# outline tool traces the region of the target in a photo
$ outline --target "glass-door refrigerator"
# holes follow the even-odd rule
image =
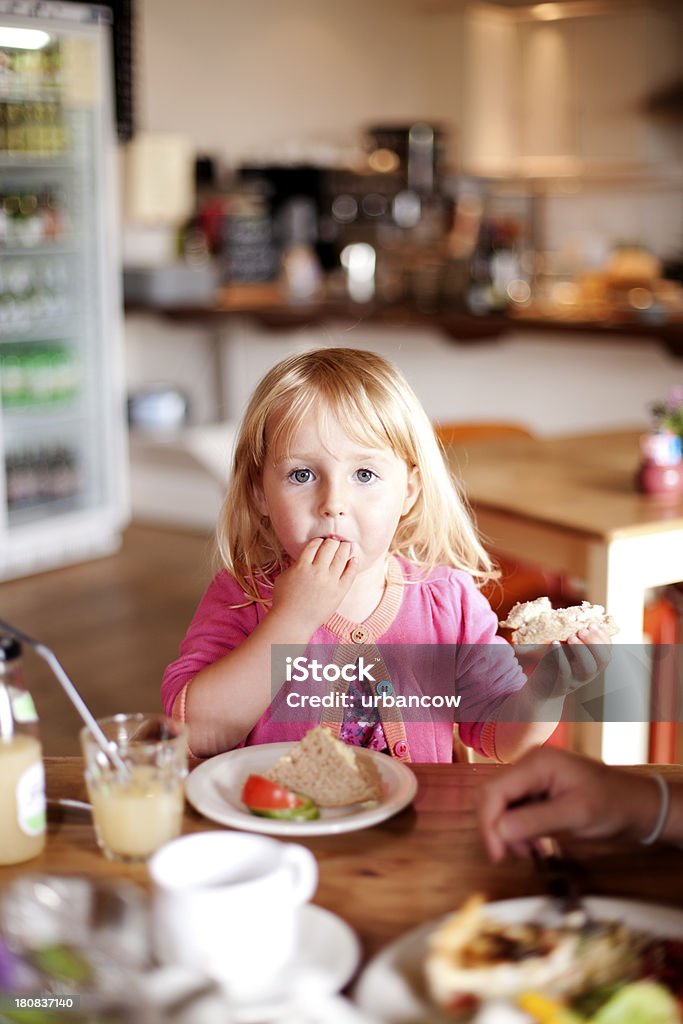
[[[0,469],[0,579],[18,576],[115,550],[128,517],[128,500],[121,304],[119,268],[110,12],[107,8],[76,3],[0,0]]]

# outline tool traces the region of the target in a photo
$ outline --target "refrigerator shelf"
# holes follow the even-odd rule
[[[5,247],[0,244],[0,258],[4,257],[8,259],[64,257],[68,257],[80,254],[76,248],[71,248],[56,244],[52,246],[44,245],[35,246],[9,247]]]
[[[80,394],[70,400],[65,400],[61,402],[45,403],[39,406],[4,406],[3,410],[4,424],[4,431],[9,442],[15,434],[20,436],[24,431],[35,433],[44,430],[47,435],[60,426],[71,426],[87,419]]]
[[[58,320],[45,318],[45,320],[28,321],[24,324],[0,325],[0,345],[34,343],[46,341],[51,342],[62,341],[67,342],[76,335],[80,334],[73,320]]]
[[[27,58],[0,47],[7,75],[0,85],[0,303],[0,580],[90,558],[116,549],[129,514],[121,290],[116,260],[119,219],[115,201],[117,146],[114,124],[111,58],[111,26],[99,7],[78,3],[22,3],[0,0],[0,24],[43,28],[50,36],[49,52]]]
[[[73,169],[77,163],[72,155],[58,155],[48,152],[44,153],[6,152],[0,150],[0,169],[14,170],[18,168],[41,169]]]
[[[54,101],[60,99],[60,91],[59,86],[54,86],[48,87],[44,86],[33,90],[26,90],[21,92],[0,88],[0,102],[7,103],[23,103],[47,101]]]
[[[83,510],[86,506],[85,494],[80,493],[64,497],[39,500],[14,507],[8,507],[8,528],[12,529],[34,523],[43,522],[48,525],[47,520],[55,519],[61,516]]]

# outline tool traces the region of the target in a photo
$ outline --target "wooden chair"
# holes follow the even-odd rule
[[[648,760],[652,763],[677,763],[678,757],[677,749],[679,729],[677,645],[678,641],[678,617],[675,604],[667,597],[665,591],[647,605],[644,616],[644,632],[653,645],[666,645],[666,650],[660,659],[654,650],[652,677],[653,699],[651,710],[652,719],[650,729]]]
[[[546,571],[538,567],[514,562],[492,551],[491,555],[501,571],[500,580],[487,585],[483,590],[499,618],[504,619],[514,604],[535,599],[545,595],[549,596],[554,606],[573,603],[571,591],[565,579],[559,574]],[[438,439],[444,447],[451,445],[465,445],[467,441],[490,440],[509,437],[533,438],[533,434],[527,427],[512,421],[463,421],[436,424],[434,428]]]
[[[453,444],[459,445],[469,440],[480,440],[493,439],[498,437],[513,436],[532,438],[533,434],[529,429],[520,424],[510,421],[458,421],[449,423],[438,423],[434,425],[435,432],[440,442],[445,446]]]

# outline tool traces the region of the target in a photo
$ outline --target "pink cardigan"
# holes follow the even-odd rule
[[[467,573],[439,566],[424,579],[408,561],[396,557],[391,561],[387,587],[379,607],[362,623],[354,623],[335,613],[310,639],[310,645],[391,644],[436,644],[469,645],[458,662],[455,690],[462,695],[457,717],[462,741],[487,757],[495,757],[495,723],[490,717],[507,696],[524,685],[525,677],[510,645],[496,634],[498,619]],[[180,657],[165,669],[161,691],[165,713],[184,719],[186,689],[197,673],[243,643],[268,611],[256,603],[237,608],[246,598],[234,579],[224,570],[212,580],[199,605],[180,648]],[[401,760],[417,762],[446,762],[452,760],[453,721],[403,721],[403,716],[395,714],[382,722],[391,754]],[[242,745],[300,739],[318,721],[275,721],[272,704],[252,729]],[[338,735],[342,723],[332,715],[323,713],[322,721]]]

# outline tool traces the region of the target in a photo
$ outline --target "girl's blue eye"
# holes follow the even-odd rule
[[[377,476],[374,472],[368,469],[359,469],[356,473],[357,479],[362,483],[369,483]]]
[[[311,481],[313,474],[309,469],[296,469],[290,474],[290,478],[297,484],[304,484]]]

